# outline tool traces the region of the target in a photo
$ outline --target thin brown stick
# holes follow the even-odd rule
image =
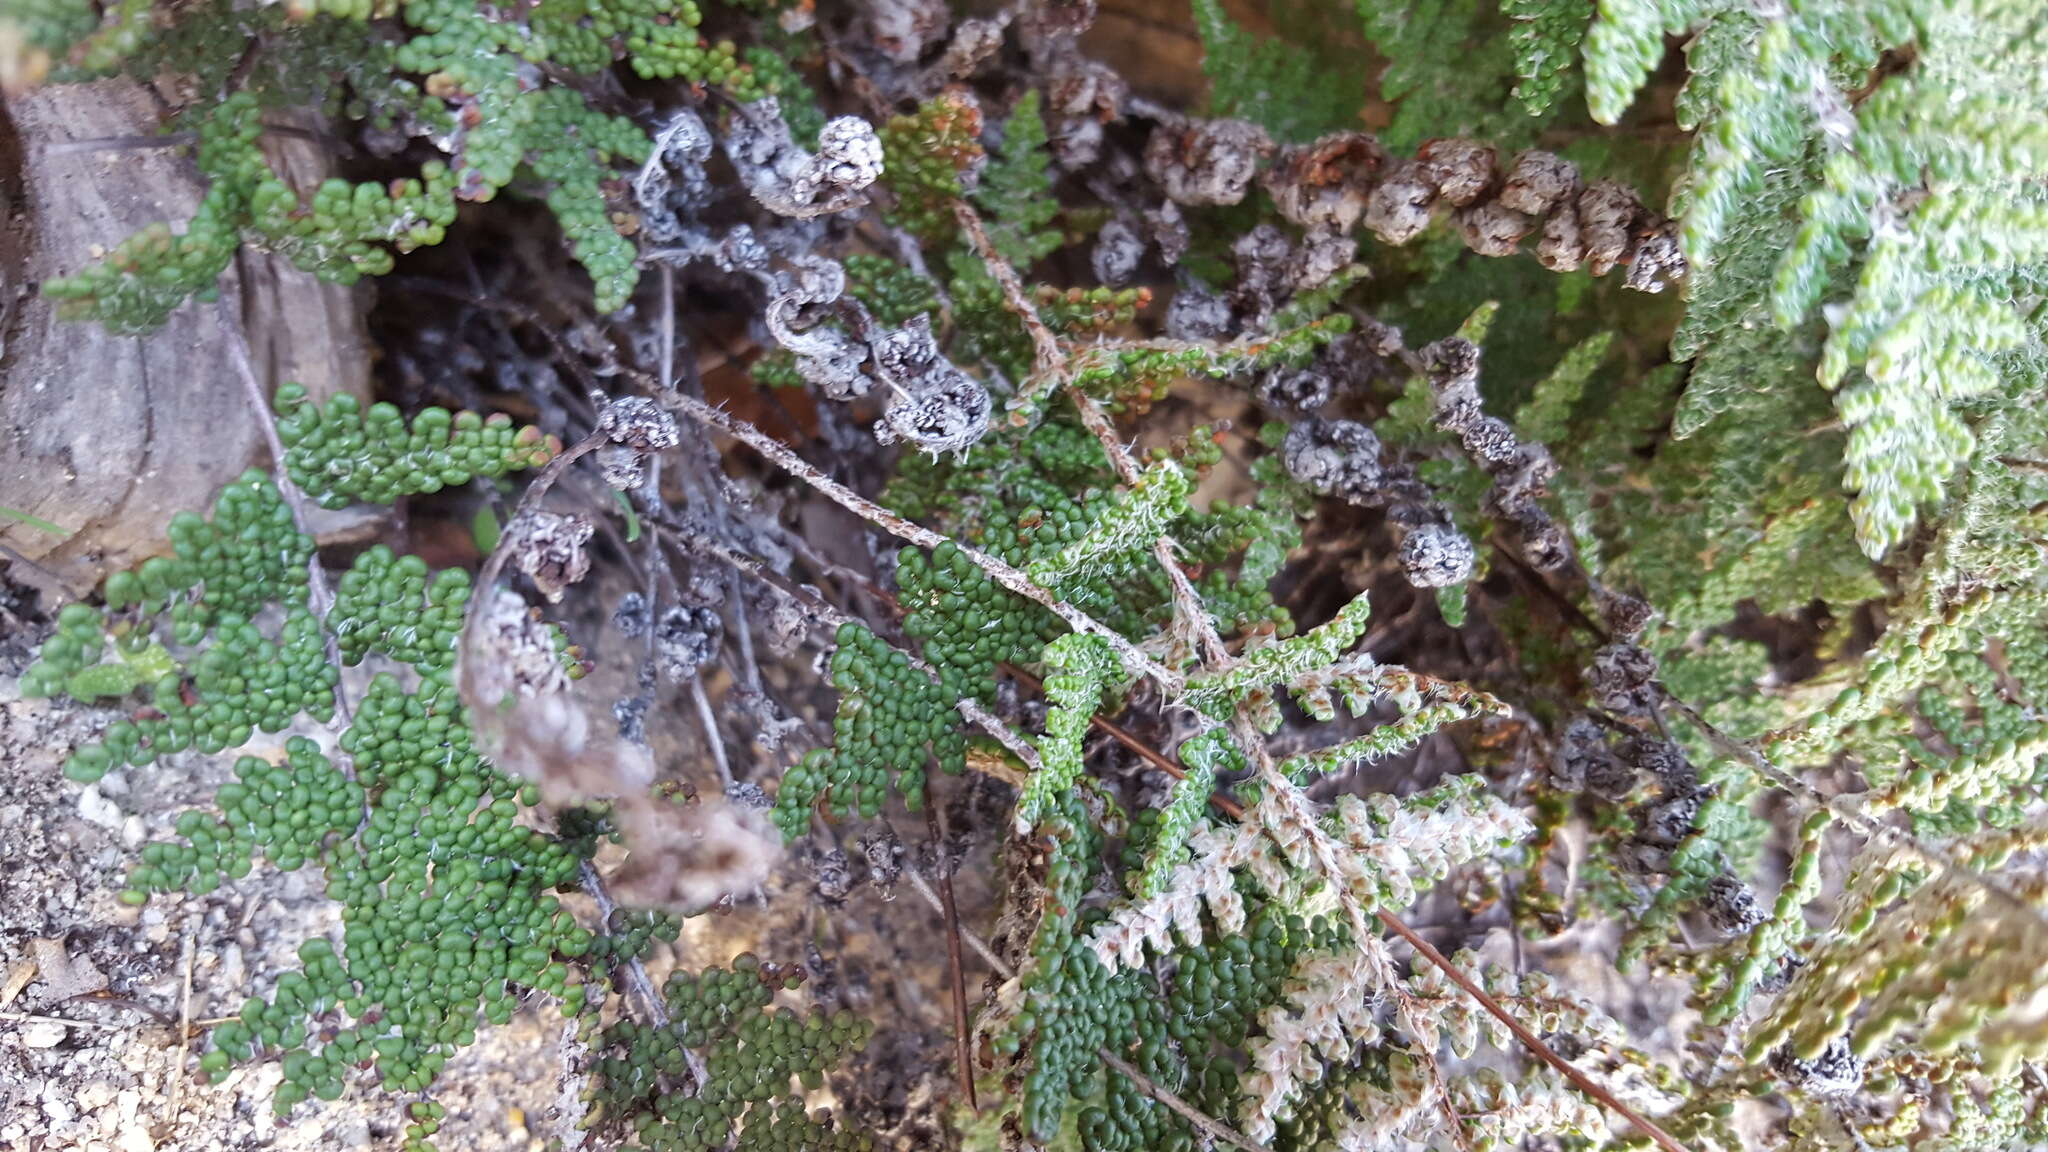
[[[77,1020],[32,1013],[9,1011],[0,1011],[0,1022],[53,1024],[68,1028],[103,1031],[124,1031],[129,1025],[104,1023],[99,1021]]]
[[[1091,718],[1091,726],[1111,737],[1155,768],[1177,779],[1186,778],[1187,772],[1185,768],[1113,721],[1098,714]],[[1219,789],[1211,794],[1210,804],[1231,819],[1242,820],[1245,814],[1243,805]],[[1033,691],[1042,691],[1042,682],[1026,669],[1004,663],[1003,669]]]
[[[1569,1080],[1576,1088],[1626,1120],[1668,1152],[1687,1152],[1684,1146],[1663,1129],[1618,1099],[1613,1094],[1559,1056],[1484,990],[1455,966],[1432,945],[1389,911],[1379,910],[1376,914],[1381,923],[1434,965],[1508,1029],[1529,1051]]]
[[[1179,562],[1174,541],[1163,534],[1154,541],[1154,557],[1168,578],[1175,613],[1194,629],[1206,670],[1218,671],[1233,662],[1211,616]],[[1091,397],[1074,388],[1069,394],[1084,424],[1099,441],[1119,476],[1128,485],[1138,484],[1141,473],[1135,460],[1124,446],[1112,422]]]
[[[938,890],[946,927],[950,992],[954,1009],[956,1069],[961,1089],[970,1111],[979,1111],[971,1062],[971,1026],[968,1011],[962,954],[962,929],[955,899],[950,869],[947,865],[946,833],[941,813],[932,796],[930,780],[927,775],[923,790],[925,820],[938,866]]]
[[[1034,356],[1032,373],[1019,387],[1014,401],[1023,405],[1054,388],[1060,381],[1063,359],[1057,338],[1045,323],[1024,291],[1014,269],[995,249],[978,214],[963,200],[955,200],[952,205],[955,216],[975,251],[1001,290],[1006,307],[1023,322],[1033,344]]]
[[[174,1130],[182,1108],[182,1097],[187,1074],[184,1066],[191,1037],[191,998],[193,969],[196,953],[192,921],[189,916],[184,922],[182,937],[182,969],[179,1022],[176,1035],[177,1066],[172,1076],[172,1089],[166,1105],[166,1124]]]
[[[1243,1152],[1256,1152],[1261,1146],[1232,1128],[1201,1112],[1183,1099],[1107,1049],[1099,1048],[1096,1053],[1103,1063],[1123,1075],[1142,1091],[1183,1118],[1213,1140],[1239,1149]]]
[[[693,674],[690,683],[692,700],[722,784],[728,793],[733,789],[735,781],[724,741],[701,674]]]
[[[116,996],[102,992],[86,994],[71,999],[75,1001],[82,1001],[138,1012],[149,1017],[167,1028],[174,1027],[176,1022],[168,1013],[131,998]],[[192,1027],[203,1026],[201,1022],[193,1022]]]

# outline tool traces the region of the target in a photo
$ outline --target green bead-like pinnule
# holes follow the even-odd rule
[[[411,665],[425,677],[445,673],[452,667],[471,587],[469,575],[459,568],[433,572],[416,556],[396,557],[388,547],[378,545],[362,553],[339,580],[328,624],[337,638],[343,662],[355,666],[374,652]]]
[[[58,630],[22,678],[25,694],[67,693],[85,701],[147,692],[150,707],[109,726],[98,744],[81,749],[67,763],[67,776],[87,782],[122,764],[145,764],[160,754],[197,747],[210,753],[245,742],[254,731],[280,732],[302,713],[323,720],[331,715],[337,672],[325,661],[322,631],[306,605],[312,542],[294,527],[290,511],[267,476],[252,470],[222,490],[209,517],[181,512],[167,527],[173,555],[152,558],[130,571],[115,573],[105,582],[108,607],[122,615],[112,626],[116,660],[101,660],[109,634],[101,611],[75,604],[60,612]],[[283,604],[282,620],[268,634],[251,622],[268,607]]]
[[[956,228],[951,203],[963,195],[962,174],[981,162],[985,154],[980,140],[983,124],[980,109],[972,100],[946,92],[920,104],[914,112],[892,118],[879,131],[884,153],[883,181],[898,200],[891,221],[930,242],[949,240]]]
[[[672,1026],[659,1029],[628,1018],[609,1026],[599,1037],[593,1094],[606,1113],[628,1116],[641,1146],[705,1152],[730,1146],[743,1120],[742,1148],[864,1150],[873,1146],[865,1136],[804,1115],[802,1097],[791,1092],[792,1077],[809,1089],[822,1086],[824,1074],[866,1045],[874,1026],[848,1012],[800,1011],[773,1005],[778,992],[797,988],[798,975],[742,953],[727,967],[672,972],[661,992]],[[697,1052],[709,1077],[686,1096],[668,1087],[689,1076],[686,1048]]]
[[[286,468],[294,483],[323,506],[337,509],[355,501],[390,503],[403,496],[437,491],[479,477],[494,478],[512,471],[542,466],[560,450],[560,442],[532,426],[516,427],[502,415],[487,417],[429,407],[407,422],[391,404],[379,403],[365,408],[349,394],[334,395],[325,405],[314,405],[301,385],[289,382],[279,387],[274,400],[281,439],[286,447]]]
[[[940,304],[932,281],[892,258],[856,252],[841,261],[847,276],[847,291],[862,303],[881,322],[890,327],[900,327],[919,315],[934,313]]]
[[[955,774],[965,770],[966,741],[962,719],[952,707],[959,697],[863,626],[850,623],[839,629],[837,649],[830,660],[831,682],[843,694],[834,719],[834,747],[814,751],[785,773],[771,817],[789,838],[806,832],[813,804],[822,797],[829,811],[846,818],[875,819],[893,791],[915,812],[922,805],[926,766],[935,757],[943,771]]]

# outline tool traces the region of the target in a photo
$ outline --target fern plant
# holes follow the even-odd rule
[[[348,927],[214,1033],[204,1070],[281,1059],[283,1110],[368,1066],[395,1093],[427,1093],[450,1053],[538,989],[580,1021],[587,1123],[646,1147],[1463,1148],[2016,1148],[2048,1133],[2048,1041],[2034,979],[2044,957],[2043,573],[2048,433],[2037,394],[2038,6],[1919,0],[1756,8],[1698,0],[1422,0],[1346,10],[1344,38],[1313,33],[1330,14],[1191,5],[1209,87],[1203,114],[1154,105],[1089,53],[1089,9],[1043,5],[958,21],[935,5],[749,6],[716,17],[748,46],[700,40],[708,12],[548,1],[530,9],[166,10],[160,43],[138,36],[148,7],[14,18],[40,69],[165,68],[195,77],[209,205],[182,238],[154,232],[49,293],[116,326],[147,328],[252,242],[347,279],[442,237],[456,202],[540,186],[596,280],[597,322],[556,329],[515,256],[479,255],[507,302],[461,287],[460,323],[548,353],[513,404],[536,422],[276,393],[277,477],[251,473],[169,528],[170,551],[59,612],[24,689],[127,709],[66,766],[82,782],[193,746],[211,755],[293,733],[141,855],[122,898],[209,891],[266,861],[321,868]],[[414,184],[338,187],[304,201],[255,161],[267,108],[320,99],[379,131],[428,127]],[[330,580],[296,504],[496,505],[527,483],[475,578],[373,544]],[[713,908],[781,942],[801,923],[806,956],[647,976],[686,915]],[[568,618],[607,616],[628,643],[586,654],[499,581],[509,572]],[[836,979],[826,943],[892,979]],[[1317,66],[1369,41],[1378,71]],[[415,1098],[408,1139],[424,1142],[442,1117]],[[260,32],[232,61],[208,27]],[[347,60],[332,86],[287,64]],[[612,908],[612,881],[652,907]]]

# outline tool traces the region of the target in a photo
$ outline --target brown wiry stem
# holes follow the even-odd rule
[[[1579,1090],[1629,1122],[1667,1152],[1687,1152],[1684,1146],[1662,1128],[1621,1101],[1610,1092],[1561,1057],[1427,941],[1392,913],[1381,910],[1375,913],[1381,923],[1439,969],[1505,1027],[1533,1054],[1561,1074]]]
[[[197,950],[193,936],[195,923],[188,917],[183,926],[182,937],[180,1013],[177,1031],[177,1048],[180,1068],[174,1077],[165,1116],[166,1124],[173,1129],[178,1126],[182,1108],[182,1096],[186,1078],[182,1065],[188,1056],[191,1033],[191,1000],[194,964]]]
[[[947,839],[941,813],[932,796],[929,777],[926,777],[923,793],[926,825],[938,866],[938,890],[947,932],[949,986],[954,1012],[956,1070],[963,1095],[971,1112],[979,1110],[972,1069],[970,1026],[961,949],[963,929],[959,919],[952,881],[951,870],[947,863]]]
[[[1091,726],[1107,735],[1155,768],[1177,779],[1185,778],[1188,773],[1184,767],[1112,720],[1098,714],[1091,718]],[[1219,790],[1211,793],[1209,801],[1218,811],[1235,820],[1242,820],[1246,814],[1243,805],[1225,792]],[[1023,668],[1004,664],[1003,669],[1033,691],[1042,691],[1042,681]]]
[[[1214,674],[1228,668],[1233,661],[1212,619],[1178,562],[1171,539],[1163,535],[1155,541],[1154,555],[1168,578],[1177,616],[1195,631],[1205,670]],[[1247,763],[1255,764],[1266,787],[1299,797],[1298,789],[1278,773],[1245,705],[1236,706],[1228,731]],[[1128,484],[1135,484],[1140,474],[1136,463],[1122,443],[1111,421],[1089,397],[1075,390],[1071,397],[1085,425],[1103,447],[1119,475]],[[1450,1099],[1443,1075],[1433,1053],[1421,1053],[1439,1107],[1444,1113],[1451,1142],[1462,1150],[1468,1144],[1460,1118]],[[1333,851],[1311,820],[1302,821],[1319,870],[1334,882],[1341,873]],[[1361,947],[1381,948],[1366,929],[1361,909],[1354,900],[1343,899]]]
[[[1176,615],[1194,629],[1206,669],[1213,672],[1228,666],[1233,661],[1217,630],[1215,623],[1179,562],[1175,545],[1170,537],[1162,535],[1154,541],[1154,557],[1167,577]],[[1085,425],[1103,447],[1119,477],[1128,485],[1137,485],[1141,474],[1136,461],[1122,443],[1113,424],[1093,399],[1076,389],[1070,392],[1071,398]]]
[[[653,517],[656,527],[684,550],[725,564],[742,574],[764,583],[806,607],[820,622],[834,629],[844,624],[861,622],[779,571],[774,570],[757,558],[697,530],[661,510],[656,510]]]

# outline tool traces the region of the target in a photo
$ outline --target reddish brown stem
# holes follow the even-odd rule
[[[1420,955],[1444,972],[1448,978],[1498,1020],[1535,1056],[1559,1072],[1580,1091],[1628,1121],[1668,1152],[1687,1152],[1686,1147],[1652,1121],[1641,1115],[1559,1056],[1484,990],[1456,967],[1433,946],[1392,913],[1380,909],[1376,914],[1382,925],[1404,940]]]
[[[1185,778],[1187,770],[1127,730],[1102,716],[1097,715],[1091,718],[1091,725],[1111,737],[1152,766],[1177,779]],[[1218,811],[1233,819],[1242,819],[1245,813],[1243,806],[1228,794],[1218,791],[1211,794],[1210,802]],[[1014,665],[1004,664],[1003,669],[1034,692],[1042,690],[1042,683],[1029,672]]]
[[[955,1028],[956,1068],[961,1089],[970,1111],[978,1111],[971,1059],[970,1023],[964,977],[960,925],[949,866],[946,859],[946,839],[940,816],[927,777],[923,792],[926,825],[934,847],[937,884],[946,930],[950,989],[953,1003]]]

